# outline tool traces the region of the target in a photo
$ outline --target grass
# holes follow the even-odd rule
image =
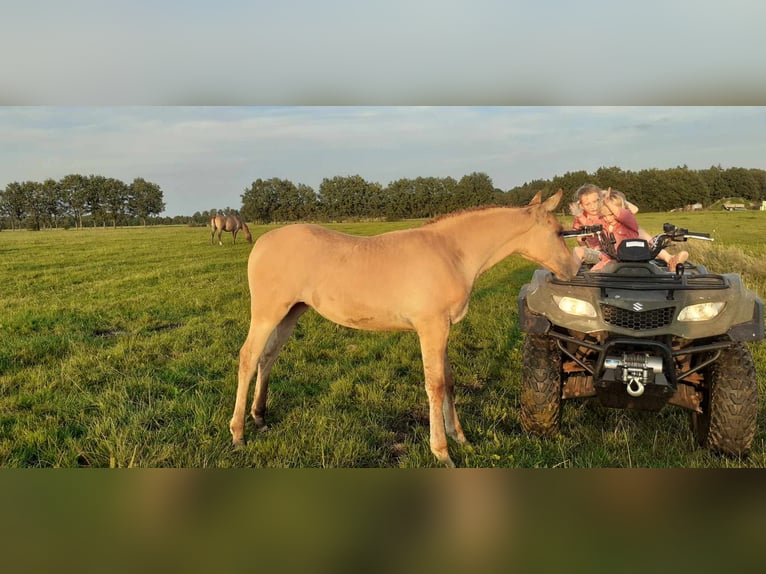
[[[247,242],[210,246],[208,231],[195,227],[162,227],[1,233],[3,272],[0,297],[0,467],[436,467],[428,445],[428,415],[417,336],[411,333],[371,333],[349,330],[326,321],[313,312],[306,313],[273,369],[269,398],[270,431],[259,434],[248,424],[246,447],[232,450],[228,425],[233,405],[239,351],[248,327]],[[515,255],[490,270],[476,283],[468,316],[453,328],[448,349],[457,383],[457,407],[472,447],[449,446],[457,465],[469,467],[766,467],[766,436],[762,414],[751,457],[743,460],[720,458],[693,446],[686,413],[671,406],[658,413],[607,410],[593,402],[565,404],[561,437],[543,440],[522,433],[518,412],[522,336],[515,303],[519,288],[530,279],[535,265]],[[714,245],[687,245],[694,258],[713,271],[736,271],[763,298],[765,294],[766,213],[719,213],[639,214],[639,222],[652,233],[668,220],[696,231],[712,231],[717,240]],[[338,224],[330,226],[350,233],[369,234],[415,225],[419,222]],[[751,344],[763,392],[766,369],[766,343]],[[270,227],[252,226],[255,237]]]

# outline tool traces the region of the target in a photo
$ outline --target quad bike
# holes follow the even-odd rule
[[[523,349],[521,420],[524,431],[543,436],[557,434],[563,401],[596,397],[606,407],[658,411],[668,404],[689,410],[691,431],[699,445],[726,455],[745,456],[749,451],[755,434],[758,409],[758,382],[752,357],[745,343],[764,339],[764,310],[762,300],[743,286],[739,274],[711,274],[702,265],[682,264],[672,271],[656,256],[673,241],[712,240],[707,233],[695,233],[665,223],[662,233],[650,240],[625,240],[615,249],[613,236],[607,235],[599,225],[561,232],[566,237],[597,236],[602,250],[614,258],[597,273],[584,264],[571,281],[560,280],[544,269],[536,270],[530,282],[522,287],[518,300],[521,329],[527,334]]]

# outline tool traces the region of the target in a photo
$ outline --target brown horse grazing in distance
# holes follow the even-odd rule
[[[230,426],[234,445],[244,445],[245,410],[250,383],[257,370],[257,376],[251,414],[258,428],[266,428],[265,416],[269,375],[275,359],[303,313],[310,307],[326,318],[346,327],[368,330],[414,330],[419,338],[429,403],[430,449],[442,464],[454,466],[448,451],[447,434],[460,443],[467,443],[455,409],[452,376],[446,350],[450,327],[466,315],[473,284],[481,274],[514,252],[544,266],[561,278],[570,279],[577,271],[572,255],[560,234],[562,226],[553,213],[562,196],[562,190],[541,204],[539,192],[526,207],[490,207],[451,214],[418,228],[390,232],[370,237],[352,236],[309,224],[295,224],[273,230],[260,237],[249,255],[248,278],[251,300],[251,320],[248,335],[240,351],[237,394]]]
[[[233,235],[233,244],[236,244],[236,238],[239,231],[242,230],[248,242],[252,244],[252,236],[246,223],[240,217],[235,214],[225,216],[220,215],[212,217],[210,221],[211,231],[211,245],[214,245],[214,237],[217,231],[218,237],[219,245],[223,245],[221,238],[222,232],[231,232]]]

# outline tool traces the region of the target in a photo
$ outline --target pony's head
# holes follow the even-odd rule
[[[522,254],[551,271],[559,278],[567,280],[572,278],[577,273],[579,266],[561,234],[563,226],[553,212],[561,201],[563,190],[561,190],[543,202],[541,198],[541,192],[537,193],[526,208],[534,218],[530,238],[521,251]]]
[[[250,231],[246,223],[243,220],[242,225],[242,229],[248,242],[252,244],[252,236]]]

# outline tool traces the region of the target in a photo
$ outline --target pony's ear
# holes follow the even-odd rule
[[[528,205],[537,205],[541,203],[541,191],[538,191],[536,195],[531,199]]]
[[[542,204],[544,209],[549,212],[554,211],[560,202],[563,194],[563,189],[559,189],[554,195],[549,198]]]

